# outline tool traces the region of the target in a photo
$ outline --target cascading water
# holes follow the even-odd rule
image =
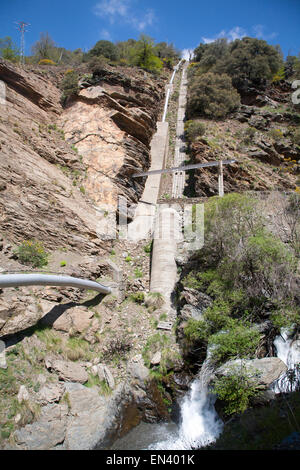
[[[199,377],[192,384],[189,392],[185,397],[181,406],[181,423],[179,429],[176,434],[169,435],[167,439],[151,444],[147,449],[156,450],[186,450],[203,447],[215,441],[221,432],[223,427],[223,423],[219,418],[214,408],[215,398],[209,391],[208,386],[208,379],[212,372],[209,356],[209,354],[201,369]]]
[[[280,335],[276,337],[274,341],[274,345],[276,349],[277,355],[286,365],[289,370],[284,374],[277,380],[273,386],[274,393],[286,393],[294,391],[299,387],[300,381],[300,339],[290,337],[288,329],[283,329]]]
[[[125,436],[114,443],[112,449],[125,450],[190,450],[203,447],[215,441],[220,434],[223,428],[223,423],[219,418],[215,410],[214,405],[216,397],[209,392],[208,384],[209,378],[213,372],[209,358],[209,354],[201,369],[199,376],[191,385],[189,392],[185,395],[180,408],[181,419],[179,427],[174,423],[154,424],[146,423],[142,423],[132,430]]]

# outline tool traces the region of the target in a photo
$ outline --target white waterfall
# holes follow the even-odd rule
[[[208,378],[212,371],[209,364],[208,358],[203,365],[199,377],[192,384],[189,393],[186,394],[181,406],[181,422],[180,427],[176,435],[172,434],[165,440],[153,444],[147,449],[164,450],[187,450],[195,448],[200,448],[209,444],[215,441],[222,431],[223,425],[216,412],[214,406],[216,397],[209,393],[207,384]]]
[[[277,357],[281,359],[286,365],[289,370],[279,378],[274,384],[273,389],[275,393],[285,393],[294,391],[300,382],[300,340],[289,336],[289,332],[287,329],[283,329],[280,335],[276,337],[274,341],[274,345],[277,353]]]

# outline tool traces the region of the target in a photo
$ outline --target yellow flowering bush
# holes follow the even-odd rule
[[[29,265],[33,267],[42,267],[48,264],[48,254],[45,250],[41,242],[33,240],[24,240],[21,244],[15,251],[15,253],[22,264]]]
[[[55,65],[57,64],[53,61],[49,59],[43,59],[39,61],[38,65]]]

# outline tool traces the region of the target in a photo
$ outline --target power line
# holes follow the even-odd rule
[[[18,30],[20,31],[21,37],[20,59],[20,62],[23,66],[25,63],[25,32],[27,32],[27,26],[30,26],[30,24],[23,21],[18,21],[20,22],[15,22],[17,25]]]

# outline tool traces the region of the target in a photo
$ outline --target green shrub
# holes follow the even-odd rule
[[[146,254],[150,254],[152,250],[153,241],[152,243],[152,241],[150,242],[146,245],[144,247],[144,251]]]
[[[185,134],[188,141],[190,143],[194,142],[197,138],[202,136],[204,135],[206,130],[205,127],[204,123],[203,123],[199,121],[194,121],[190,120],[185,123]]]
[[[293,308],[291,305],[283,305],[281,308],[277,309],[270,314],[270,319],[275,327],[279,330],[283,328],[294,328],[295,325],[300,325],[300,309],[296,307]]]
[[[283,67],[281,67],[276,73],[273,77],[272,80],[272,82],[276,83],[277,82],[285,79],[285,68]]]
[[[14,251],[19,260],[22,264],[29,265],[36,268],[38,267],[40,268],[48,264],[48,254],[45,250],[41,242],[33,240],[29,240],[27,241],[23,241],[19,247]]]
[[[250,145],[252,143],[253,139],[254,138],[256,133],[256,129],[255,128],[248,126],[250,127],[246,128],[243,134],[244,134],[244,138],[243,140],[246,145]]]
[[[158,292],[149,292],[146,297],[145,299],[145,303],[148,308],[152,310],[152,312],[160,308],[164,305],[164,298],[162,294]]]
[[[231,78],[225,74],[218,75],[210,72],[209,73],[203,74],[195,73],[189,85],[188,91],[187,108],[187,113],[189,117],[198,116],[203,116],[212,119],[223,119],[240,105],[240,97],[236,90],[232,87]]]
[[[253,374],[249,374],[245,369],[240,369],[234,368],[230,374],[215,379],[212,385],[212,392],[216,394],[220,400],[221,400],[225,403],[224,410],[225,414],[230,415],[237,413],[243,413],[249,406],[251,399],[258,396],[260,392],[257,388],[257,382],[253,376]]]
[[[143,276],[143,271],[142,273],[141,269],[137,268],[135,268],[134,272],[135,278],[142,278]]]
[[[98,75],[102,73],[106,68],[108,61],[104,56],[99,56],[101,57],[93,57],[88,63],[88,67],[89,71],[95,75]]]
[[[99,40],[95,45],[88,53],[88,57],[104,57],[110,60],[114,61],[118,60],[119,55],[118,54],[118,49],[116,45],[109,41],[105,40]]]
[[[203,343],[207,344],[208,339],[210,332],[210,330],[208,324],[203,320],[196,320],[192,318],[190,318],[187,322],[186,327],[185,325],[184,331],[185,337],[189,343]]]
[[[77,72],[73,70],[68,70],[65,74],[64,78],[61,83],[60,87],[62,91],[61,101],[63,105],[64,104],[65,104],[68,98],[72,96],[77,94],[79,89],[78,84],[78,77],[79,79]]]
[[[255,352],[258,346],[260,339],[260,332],[254,329],[255,328],[250,329],[251,325],[249,324],[243,324],[230,318],[226,330],[222,330],[217,333],[210,336],[208,342],[211,347],[212,345],[212,357],[217,362],[224,362],[229,359],[240,358],[250,358],[255,356]]]
[[[142,292],[136,292],[138,293],[134,293],[130,295],[130,299],[136,303],[141,304],[144,302],[145,298],[145,294]]]

